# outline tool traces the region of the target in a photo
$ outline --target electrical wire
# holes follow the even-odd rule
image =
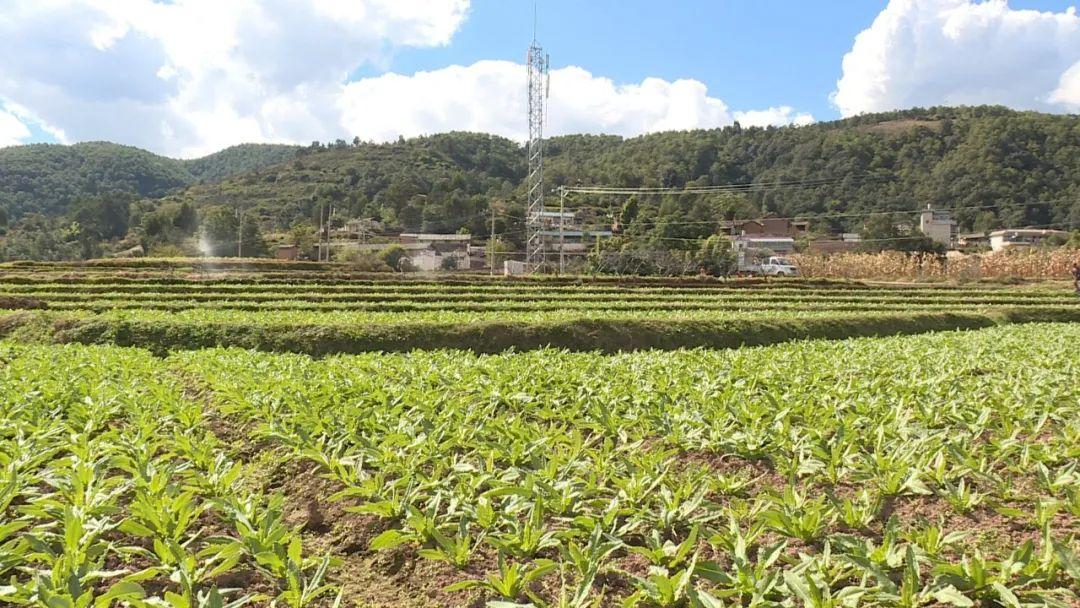
[[[647,194],[687,195],[696,194],[774,190],[779,189],[814,187],[842,182],[851,183],[877,183],[894,180],[893,176],[849,176],[836,178],[821,178],[784,182],[761,182],[745,184],[712,185],[704,186],[693,186],[681,188],[649,187],[628,188],[620,187],[590,186],[579,186],[561,187],[555,191],[571,194],[608,194],[612,195]]]
[[[927,209],[909,210],[833,213],[814,215],[782,216],[769,216],[762,218],[752,218],[730,221],[755,221],[761,219],[800,221],[823,220],[858,217],[869,217],[883,215],[899,215],[912,214],[917,215],[923,213]],[[990,204],[986,205],[952,207],[941,211],[981,210],[1002,208],[1002,204]],[[725,220],[665,221],[664,224],[681,226],[686,225],[703,225],[717,223]],[[1028,207],[1041,206],[1051,204],[1044,202],[1033,202],[1029,203],[1011,204],[1007,207]],[[581,210],[608,211],[603,207],[596,206],[588,207],[576,206],[568,209],[572,211]]]

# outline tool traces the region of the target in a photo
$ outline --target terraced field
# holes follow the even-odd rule
[[[961,606],[1080,606],[1080,322],[1078,299],[1058,286],[905,287],[807,281],[725,282],[385,278],[270,264],[223,267],[136,262],[130,265],[18,265],[0,269],[0,425],[0,603],[56,607],[435,606],[474,607]]]
[[[875,286],[858,283],[819,281],[611,280],[573,279],[507,280],[497,277],[475,276],[450,280],[350,274],[344,267],[267,263],[244,266],[222,262],[222,267],[132,265],[122,266],[15,265],[0,269],[0,306],[9,310],[0,326],[8,333],[27,327],[53,341],[137,345],[160,351],[226,345],[315,354],[455,347],[485,352],[553,346],[578,350],[620,351],[643,348],[726,347],[806,338],[887,335],[946,329],[974,328],[1012,322],[1080,320],[1080,300],[1065,289],[1024,289],[995,286]]]

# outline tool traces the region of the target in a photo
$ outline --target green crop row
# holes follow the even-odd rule
[[[93,343],[143,347],[157,352],[227,346],[318,355],[378,351],[454,348],[485,352],[553,347],[611,352],[643,349],[726,348],[809,339],[838,339],[861,336],[880,336],[987,327],[1000,324],[1052,321],[1080,321],[1080,310],[1033,308],[1017,309],[1002,308],[983,311],[914,311],[902,313],[873,311],[630,311],[471,312],[435,311],[405,313],[205,310],[159,311],[152,310],[23,312],[0,317],[0,333],[34,341]]]
[[[138,350],[28,347],[0,343],[0,577],[1,604],[57,607],[207,608],[261,603],[300,608],[333,591],[325,582],[332,558],[314,558],[304,549],[299,532],[284,519],[283,499],[248,490],[242,475],[244,466],[211,431],[205,404],[184,398],[180,379],[162,373],[160,361]]]
[[[0,292],[20,294],[30,293],[83,291],[89,293],[113,292],[124,293],[187,293],[194,292],[217,293],[254,292],[305,293],[317,291],[323,293],[484,294],[491,293],[534,294],[673,294],[690,295],[759,293],[792,295],[803,294],[869,294],[964,295],[1029,297],[1048,297],[1069,295],[1066,290],[974,287],[876,286],[838,285],[828,286],[800,286],[796,283],[760,284],[749,286],[735,286],[713,283],[691,286],[610,285],[594,283],[567,285],[550,285],[513,282],[486,284],[429,283],[384,281],[379,282],[287,283],[224,283],[207,280],[168,284],[153,282],[134,283],[116,282],[43,282],[31,284],[0,282]]]
[[[58,283],[46,282],[32,284],[0,283],[0,292],[15,295],[80,292],[89,293],[254,293],[392,294],[435,295],[439,294],[470,295],[500,294],[527,295],[555,294],[600,296],[611,295],[671,295],[694,296],[751,294],[769,295],[907,295],[948,297],[969,296],[996,297],[1065,297],[1071,294],[1067,289],[1044,286],[1029,289],[1017,288],[957,287],[945,288],[870,286],[845,285],[839,286],[801,286],[791,283],[773,285],[735,286],[711,283],[694,287],[634,285],[610,285],[587,283],[571,285],[544,285],[513,283],[482,285],[474,284],[374,282],[292,283],[267,283],[249,282],[237,284],[212,281],[193,281],[178,284],[105,282]]]
[[[173,358],[187,373],[206,383],[220,409],[274,451],[266,462],[303,462],[325,481],[320,510],[341,509],[366,518],[365,549],[408,561],[430,562],[454,605],[477,605],[485,599],[531,605],[716,606],[1070,606],[1080,600],[1080,484],[1080,366],[1077,325],[1042,325],[907,338],[804,343],[761,349],[605,355],[545,351],[485,356],[438,352],[311,359],[231,350],[191,352]],[[356,585],[348,589],[363,604],[370,589]]]
[[[18,294],[11,297],[29,297],[49,302],[75,302],[89,300],[124,300],[133,302],[152,301],[212,301],[221,300],[258,302],[281,301],[399,303],[442,302],[598,302],[678,303],[783,302],[812,304],[816,302],[875,303],[1010,304],[1043,303],[1078,304],[1080,300],[1072,294],[969,294],[961,293],[933,294],[874,292],[812,292],[781,294],[756,292],[695,294],[691,293],[613,293],[597,294],[584,292],[554,293],[489,292],[485,293],[413,293],[389,291],[363,291],[352,293],[308,291],[304,292],[281,292],[274,290],[233,292],[199,291],[165,293],[153,291],[131,293],[119,291],[89,292],[78,290],[55,290]]]
[[[0,344],[0,604],[60,607],[216,608],[264,605],[299,607],[345,606],[616,606],[713,608],[719,606],[1076,606],[1080,599],[1080,324],[1036,324],[917,336],[791,344],[733,350],[644,351],[612,355],[545,350],[491,355],[445,350],[320,358],[228,349],[195,350],[159,358],[137,348]],[[865,332],[953,326],[980,328],[993,320],[977,316],[869,316],[852,319],[796,316],[758,331],[860,329]],[[651,330],[681,331],[671,342],[694,345],[694,327],[665,324],[623,327],[626,340]],[[40,313],[59,332],[102,321],[96,315],[59,319]],[[146,326],[116,324],[114,339],[169,327],[165,316]],[[578,328],[587,335],[621,330],[599,323]],[[729,323],[732,339],[750,326]]]
[[[433,302],[338,302],[291,300],[268,301],[232,300],[189,301],[185,300],[151,301],[132,301],[121,299],[89,299],[80,301],[48,302],[47,309],[56,311],[87,310],[100,312],[125,310],[136,311],[232,311],[257,313],[279,311],[314,312],[365,312],[407,316],[413,313],[473,313],[510,314],[516,318],[531,318],[534,314],[559,313],[568,316],[622,315],[655,318],[666,314],[689,313],[704,317],[717,312],[878,312],[953,311],[985,311],[1003,308],[1014,309],[1052,309],[1080,311],[1080,303],[1070,302],[1066,305],[1052,306],[1042,303],[1006,304],[979,302],[949,303],[899,303],[828,301],[814,303],[743,301],[693,303],[676,301],[640,302],[549,301]],[[0,300],[0,306],[11,308],[30,308],[16,301],[8,307]]]

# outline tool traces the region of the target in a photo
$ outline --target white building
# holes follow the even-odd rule
[[[957,230],[956,222],[952,219],[949,210],[935,210],[928,204],[926,209],[920,213],[919,230],[934,241],[950,248],[955,241]]]
[[[535,213],[530,217],[541,224],[539,235],[544,241],[546,250],[550,253],[582,254],[596,245],[598,241],[611,238],[613,234],[611,230],[606,228],[592,229],[585,227],[574,211],[544,211]]]
[[[450,268],[460,270],[468,270],[471,265],[469,250],[471,235],[467,234],[402,233],[399,238],[400,243],[409,251],[409,258],[416,270],[425,271],[432,271]]]
[[[1006,229],[991,232],[989,236],[991,249],[996,252],[1010,249],[1025,248],[1032,248],[1041,246],[1051,237],[1059,237],[1068,238],[1069,233],[1061,230],[1029,229]]]
[[[777,236],[738,236],[733,239],[733,245],[736,252],[768,250],[775,254],[786,254],[795,251],[795,241],[793,237]]]

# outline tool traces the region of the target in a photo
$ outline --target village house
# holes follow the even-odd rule
[[[450,268],[455,269],[469,269],[471,265],[469,252],[471,239],[471,234],[402,233],[399,237],[399,241],[408,251],[409,258],[414,268],[421,271],[432,271]]]
[[[956,239],[957,231],[957,224],[951,217],[950,211],[944,210],[934,210],[930,204],[920,213],[919,230],[932,240],[946,247],[952,247]]]
[[[1044,245],[1046,241],[1054,237],[1068,238],[1069,233],[1061,230],[1033,229],[1005,229],[993,231],[989,235],[991,249],[996,252],[1008,250],[1038,247]]]

